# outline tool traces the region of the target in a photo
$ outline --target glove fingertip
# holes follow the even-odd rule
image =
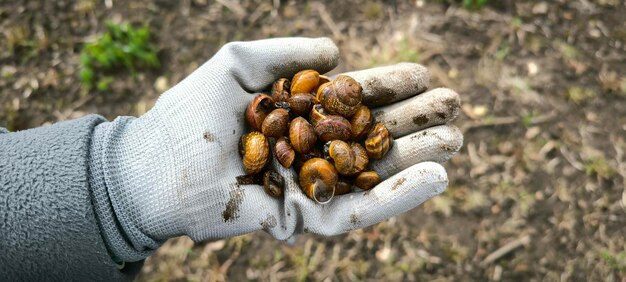
[[[376,195],[379,200],[383,199],[387,202],[398,201],[402,202],[407,201],[414,201],[417,197],[419,204],[424,201],[444,192],[448,184],[448,178],[445,169],[439,164],[435,162],[423,162],[414,165],[398,173],[376,186],[372,192]]]

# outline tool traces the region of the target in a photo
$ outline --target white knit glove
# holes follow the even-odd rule
[[[364,87],[364,104],[374,108],[375,119],[384,123],[395,138],[395,144],[386,157],[372,166],[385,180],[370,191],[337,196],[327,205],[317,204],[302,193],[296,181],[295,172],[277,166],[277,170],[287,180],[284,200],[269,197],[259,185],[239,186],[235,177],[244,174],[237,143],[244,132],[244,110],[255,94],[269,88],[277,78],[293,76],[298,70],[311,69],[324,73],[334,68],[339,60],[338,48],[327,38],[284,38],[246,42],[235,42],[225,45],[214,57],[177,85],[162,95],[152,109],[139,118],[121,117],[112,122],[99,125],[96,129],[92,147],[91,176],[97,213],[107,241],[116,256],[127,261],[138,260],[148,255],[166,239],[186,234],[196,241],[235,236],[263,229],[278,239],[284,240],[298,233],[306,232],[330,236],[371,225],[409,210],[445,190],[448,180],[444,168],[438,164],[451,158],[462,145],[462,135],[456,127],[445,124],[457,116],[459,107],[459,96],[449,89],[436,89],[422,94],[428,87],[429,79],[427,70],[419,65],[407,63],[350,73]]]

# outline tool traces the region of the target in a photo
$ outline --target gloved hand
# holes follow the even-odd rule
[[[239,138],[244,132],[244,110],[256,93],[269,88],[276,79],[283,77],[291,78],[298,70],[311,69],[324,73],[334,68],[339,60],[338,49],[330,39],[285,38],[227,44],[211,59],[177,85],[162,95],[153,108],[141,117],[120,117],[111,122],[97,125],[91,149],[90,173],[97,215],[106,240],[114,254],[125,261],[135,261],[146,257],[166,239],[186,234],[195,241],[231,237],[263,229],[281,241],[301,232],[333,235],[375,224],[411,209],[445,190],[448,180],[444,168],[439,164],[451,158],[462,145],[462,135],[456,127],[445,124],[456,117],[459,107],[459,96],[449,89],[437,89],[426,92],[429,82],[428,72],[423,66],[406,63],[350,73],[363,86],[364,104],[372,107],[375,118],[384,123],[395,138],[393,147],[382,161],[374,162],[372,166],[385,180],[370,191],[337,196],[327,205],[316,204],[300,191],[294,171],[277,166],[277,170],[287,180],[284,199],[270,198],[259,185],[239,186],[235,177],[244,174],[238,147]]]

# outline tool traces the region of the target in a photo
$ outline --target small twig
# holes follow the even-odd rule
[[[222,5],[235,14],[240,19],[246,16],[246,12],[245,10],[239,3],[227,0],[216,0],[216,2]]]
[[[272,12],[273,17],[277,17],[273,15],[275,11],[272,7],[272,6],[267,3],[261,3],[248,18],[249,22],[248,24],[249,26],[253,26],[259,18],[261,18],[265,12],[270,11]]]
[[[236,243],[236,245],[235,249],[231,255],[219,268],[219,273],[223,274],[227,273],[227,272],[230,267],[240,255],[242,247],[242,242],[240,241]]]
[[[464,131],[476,128],[485,127],[495,126],[510,125],[520,123],[520,118],[518,117],[497,117],[486,121],[472,122],[464,125],[461,130]]]
[[[480,264],[482,267],[486,266],[495,261],[514,250],[522,246],[529,244],[531,239],[529,234],[508,243],[498,249],[487,256]]]
[[[280,8],[280,0],[273,0],[272,3],[271,15],[274,19],[275,18],[278,16],[278,12]]]
[[[560,151],[561,153],[568,163],[569,163],[576,169],[580,171],[584,171],[584,167],[582,163],[578,162],[572,154],[573,153],[569,152],[565,146],[561,146],[560,149]]]
[[[67,120],[72,114],[74,112],[88,102],[92,100],[94,96],[92,95],[85,95],[78,100],[73,103],[66,109],[62,112],[57,110],[58,111],[53,112],[53,115],[60,121]]]
[[[520,117],[511,116],[507,117],[497,117],[488,121],[473,122],[465,124],[462,128],[462,132],[468,130],[481,127],[500,126],[517,124],[522,122],[522,119]],[[535,125],[548,122],[555,118],[557,114],[547,114],[533,118],[529,125]]]
[[[339,40],[343,38],[339,29],[334,21],[330,15],[327,11],[325,5],[321,3],[317,3],[317,9],[319,13],[322,20],[332,32],[334,37]]]

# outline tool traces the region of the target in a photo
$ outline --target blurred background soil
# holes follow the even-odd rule
[[[261,232],[220,241],[194,244],[187,237],[170,240],[147,261],[138,280],[149,280],[351,280],[461,281],[465,280],[578,281],[626,281],[626,47],[626,3],[620,0],[490,1],[472,8],[459,1],[284,1],[220,0],[144,1],[90,0],[68,1],[2,1],[0,5],[0,126],[20,130],[96,113],[112,119],[119,115],[141,115],[151,107],[160,93],[180,81],[229,41],[288,36],[330,36],[341,49],[342,61],[334,73],[406,61],[417,62],[429,67],[433,87],[446,86],[459,92],[463,105],[462,115],[454,122],[465,134],[465,143],[459,155],[446,164],[451,184],[445,193],[411,211],[371,227],[330,238],[304,234],[291,244],[278,241]],[[81,48],[105,30],[105,20],[150,26],[161,67],[132,74],[120,70],[105,90],[82,91],[78,77]]]

